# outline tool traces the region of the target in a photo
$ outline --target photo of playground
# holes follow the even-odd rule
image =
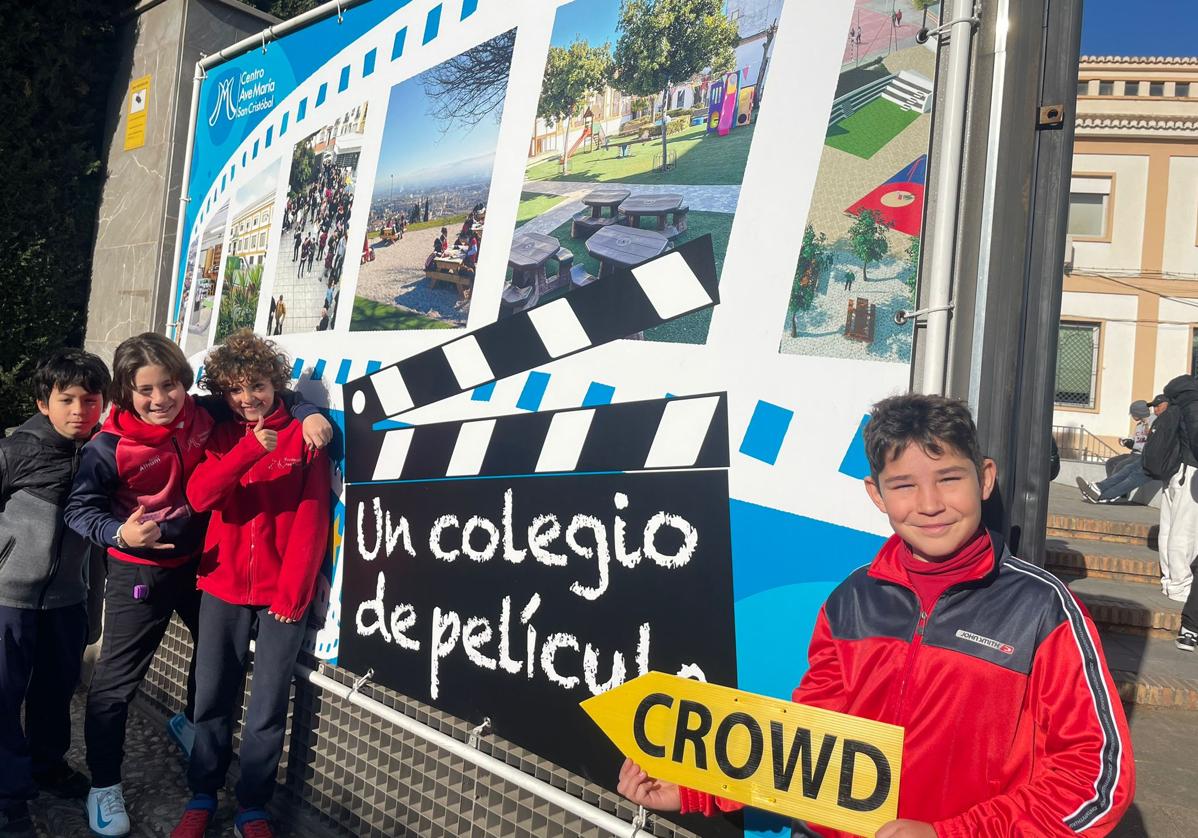
[[[219,309],[214,342],[219,343],[235,331],[244,327],[253,328],[258,308],[265,260],[271,237],[271,224],[278,179],[279,161],[275,161],[236,192],[234,213],[231,221],[224,277],[219,292]]]
[[[723,0],[681,0],[679,18],[692,22],[685,27],[675,26],[669,12],[640,3],[615,0],[578,0],[557,9],[545,71],[501,305],[501,317],[522,311],[651,258],[697,237],[711,235],[718,272],[722,266],[768,71],[783,0],[738,3],[734,15]],[[712,312],[701,311],[644,332],[646,340],[700,344],[706,342]]]
[[[370,211],[367,240],[357,281],[350,331],[372,331],[465,327],[485,225],[486,207],[516,31],[512,29],[391,88]]]
[[[898,310],[912,310],[923,216],[935,57],[934,40],[919,45],[915,38],[922,26],[937,26],[938,4],[896,0],[857,0],[848,34],[842,68],[827,125],[827,134],[780,342],[781,353],[910,363],[913,322],[897,325],[893,317]]]
[[[297,143],[292,153],[286,204],[283,209],[277,257],[267,310],[267,334],[277,335],[332,330],[337,318],[340,286],[347,255],[357,251],[347,241],[358,165],[362,149],[368,108],[365,101]]]
[[[220,278],[229,205],[227,200],[209,219],[200,237],[191,298],[183,349],[188,356],[202,351],[208,347],[213,324],[213,312],[216,292]]]

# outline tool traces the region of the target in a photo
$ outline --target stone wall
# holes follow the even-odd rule
[[[119,61],[109,100],[104,156],[107,177],[99,209],[85,347],[107,359],[122,339],[147,330],[164,331],[175,258],[175,234],[195,65],[203,54],[213,54],[278,20],[232,0],[143,0],[133,6],[119,25]],[[124,151],[130,81],[150,75],[145,145],[132,151]]]

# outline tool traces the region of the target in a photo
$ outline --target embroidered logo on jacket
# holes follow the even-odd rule
[[[160,464],[162,461],[162,456],[155,456],[138,467],[137,473],[140,474],[153,467]]]
[[[1013,646],[970,632],[963,630],[956,630],[955,637],[991,648],[1007,655],[1013,654],[1014,650]]]

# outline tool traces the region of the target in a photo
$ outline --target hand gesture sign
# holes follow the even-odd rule
[[[276,430],[265,429],[265,416],[260,416],[257,423],[252,432],[259,442],[268,453],[276,450],[278,438]]]
[[[167,543],[160,543],[161,532],[157,522],[142,520],[145,513],[145,505],[139,505],[121,526],[118,531],[121,538],[128,546],[134,548],[173,549],[175,545]]]

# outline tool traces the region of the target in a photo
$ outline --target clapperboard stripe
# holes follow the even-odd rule
[[[346,400],[350,407],[347,420],[351,442],[380,420],[444,399],[488,382],[534,369],[553,360],[644,331],[678,317],[718,303],[718,287],[711,238],[709,234],[682,245],[676,250],[629,270],[623,270],[534,309],[496,322],[345,384]]]
[[[347,478],[350,483],[560,473],[633,471],[663,469],[727,468],[729,464],[726,396],[720,393],[536,413],[523,413],[472,421],[439,423],[372,433],[362,440],[363,448],[347,461]]]

